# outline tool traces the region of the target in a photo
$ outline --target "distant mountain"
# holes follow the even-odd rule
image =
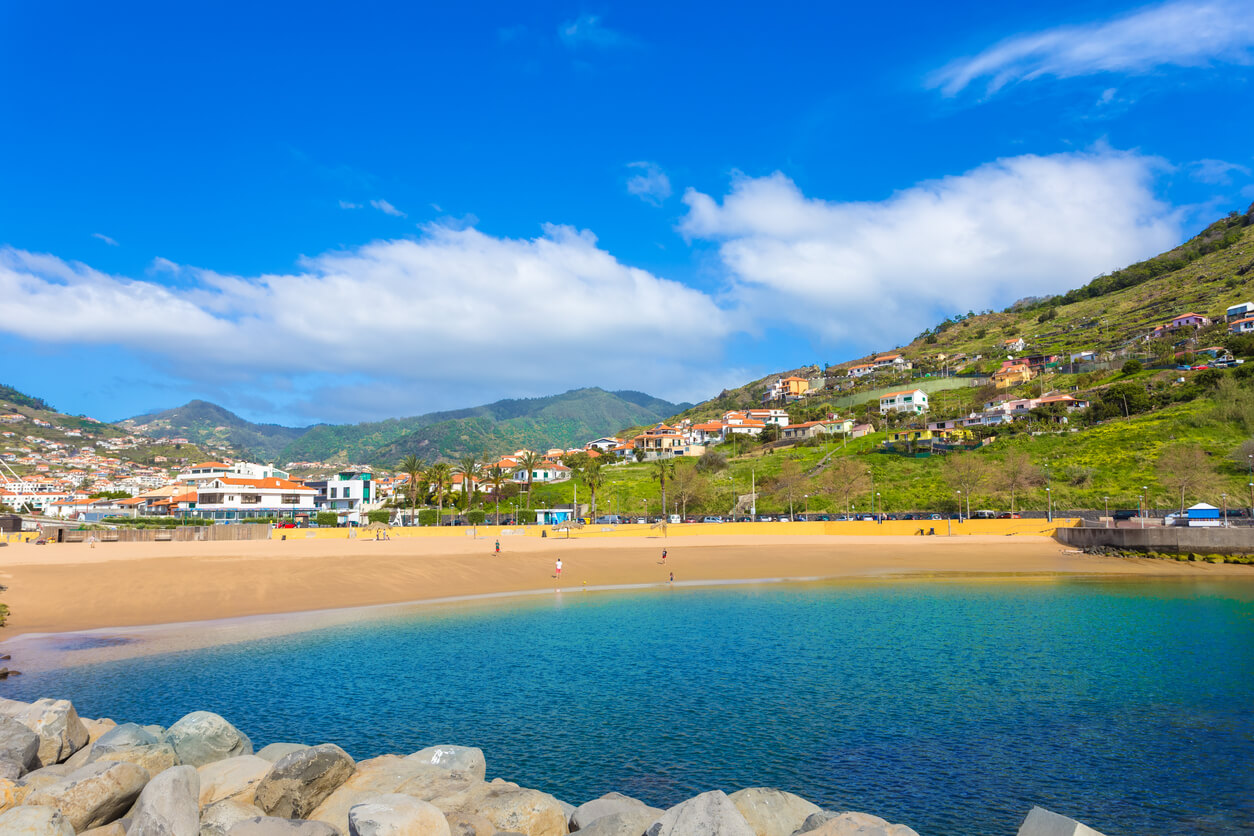
[[[541,449],[579,445],[599,436],[615,433],[626,427],[656,423],[689,407],[633,391],[608,392],[599,388],[585,388],[543,398],[502,400],[489,405],[375,422],[295,428],[249,422],[219,406],[196,400],[183,407],[129,419],[121,424],[145,434],[178,435],[199,442],[221,441],[255,457],[276,461],[325,461],[392,466],[409,453],[429,460],[453,460],[469,453],[495,455],[522,447]]]
[[[134,417],[118,423],[131,431],[151,436],[185,437],[198,444],[225,444],[247,456],[268,460],[273,460],[279,456],[285,446],[304,434],[309,428],[291,428],[274,424],[258,424],[248,421],[218,405],[201,400],[193,400],[184,406]]]

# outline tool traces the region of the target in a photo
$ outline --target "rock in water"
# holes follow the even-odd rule
[[[87,744],[89,737],[88,731],[79,718],[72,704],[66,700],[54,700],[45,698],[36,701],[16,713],[12,713],[7,705],[2,712],[26,726],[37,734],[40,740],[38,755],[39,766],[48,766],[63,761]],[[9,701],[5,701],[11,705],[23,705]]]
[[[450,836],[450,827],[444,814],[434,805],[405,795],[389,794],[375,797],[369,801],[349,808],[349,836]]]
[[[109,823],[122,816],[133,804],[149,779],[149,773],[141,767],[128,763],[102,763],[91,764],[70,774],[57,782],[32,792],[25,800],[25,804],[54,807],[60,810],[76,832]]]
[[[859,812],[844,812],[837,814],[824,811],[808,818],[799,832],[808,836],[919,836],[915,831],[904,825],[890,823],[879,817]]]
[[[197,767],[226,758],[253,753],[252,744],[249,738],[220,716],[211,712],[197,711],[189,714],[180,719],[165,732],[165,738],[173,747],[181,763]]]
[[[205,765],[198,769],[200,777],[200,806],[205,807],[225,799],[234,799],[251,805],[255,797],[256,786],[273,767],[272,763],[256,755],[244,755]]]
[[[310,748],[308,745],[303,744],[280,742],[268,744],[255,754],[271,763],[275,763],[283,757],[294,752]]]
[[[254,818],[264,818],[264,812],[251,804],[247,804],[231,799],[227,799],[206,806],[200,816],[200,836],[227,836],[229,829],[236,823]]]
[[[22,806],[0,813],[0,832],[8,836],[74,836],[75,830],[60,812],[53,808],[29,806]]]
[[[179,763],[178,755],[172,745],[136,724],[128,723],[111,728],[92,744],[88,763],[104,761],[115,762],[131,762],[144,768],[153,776]]]
[[[9,761],[21,767],[21,774],[39,767],[40,736],[21,722],[6,716],[0,716],[0,761]]]
[[[279,760],[257,786],[255,804],[269,815],[290,818],[305,818],[326,798],[353,775],[356,768],[355,762],[344,750],[333,744],[324,744],[292,753]]]
[[[1018,832],[1018,836],[1103,836],[1099,832],[1077,821],[1039,807],[1033,807],[1022,824]]]
[[[637,809],[613,814],[596,819],[588,826],[578,831],[583,836],[639,836],[659,818],[653,808],[642,807]]]
[[[757,836],[790,836],[801,827],[810,815],[821,812],[821,808],[799,796],[769,788],[747,788],[731,794],[729,798],[746,820]]]
[[[570,816],[570,828],[572,832],[583,830],[600,818],[621,813],[635,813],[646,814],[650,816],[645,822],[645,826],[660,818],[665,811],[651,807],[636,799],[616,792],[612,792],[585,803],[576,808]],[[786,836],[791,836],[790,830]]]
[[[227,832],[227,836],[343,836],[337,828],[323,822],[311,821],[299,821],[276,817],[256,817],[234,824]]]
[[[426,748],[407,757],[411,759],[452,770],[469,774],[482,780],[486,777],[486,761],[482,750],[478,748],[447,745]]]
[[[725,793],[719,791],[710,791],[697,796],[671,808],[645,831],[646,836],[755,836],[753,830]]]
[[[195,768],[183,765],[165,770],[152,779],[141,793],[134,817],[127,832],[127,836],[198,836],[200,828],[199,801],[200,778]]]

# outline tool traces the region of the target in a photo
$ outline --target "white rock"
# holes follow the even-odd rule
[[[1018,830],[1018,836],[1103,836],[1099,832],[1077,821],[1039,807],[1033,807]]]
[[[448,745],[442,745],[427,748],[408,756],[410,759],[456,771],[468,773],[481,779],[486,778],[486,762],[483,751],[479,748]]]
[[[32,806],[19,806],[0,813],[0,832],[6,836],[74,836],[75,830],[66,818],[55,808]]]
[[[349,836],[450,836],[450,828],[444,813],[433,805],[407,795],[389,794],[376,797],[366,802],[353,806],[349,811]]]
[[[244,755],[204,765],[197,770],[200,776],[200,789],[199,802],[202,807],[206,807],[219,801],[232,798],[245,803],[252,804],[257,785],[273,767],[272,763],[256,755]]]
[[[197,711],[183,717],[166,730],[164,737],[173,747],[181,763],[197,767],[226,758],[253,753],[252,745],[248,737],[220,716],[211,712]]]
[[[165,770],[152,779],[140,795],[136,811],[126,836],[197,836],[200,830],[199,801],[199,775],[194,767],[183,765]]]
[[[796,795],[769,788],[747,788],[731,794],[729,798],[744,817],[757,836],[790,836],[801,827],[810,815],[821,812],[821,808],[809,801]]]
[[[644,832],[649,836],[755,836],[752,829],[727,795],[720,791],[710,791],[697,796],[671,808]]]

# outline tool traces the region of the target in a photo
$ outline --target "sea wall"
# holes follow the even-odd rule
[[[1076,519],[1055,519],[1052,523],[1042,519],[1014,520],[941,520],[891,521],[801,522],[703,523],[666,525],[666,537],[755,535],[762,536],[919,536],[919,532],[934,531],[936,536],[990,535],[995,536],[1027,535],[1052,536],[1057,528],[1077,525]],[[500,536],[555,537],[566,538],[569,533],[547,526],[481,526],[439,526],[393,527],[387,530],[391,539],[414,537],[496,537]],[[621,525],[587,525],[569,532],[571,539],[613,537],[662,537],[661,527],[647,524],[625,524]],[[313,528],[309,529],[275,529],[271,535],[275,539],[337,539],[375,537],[374,531],[339,528]]]
[[[797,795],[768,788],[705,792],[664,810],[615,792],[576,805],[499,778],[488,781],[485,753],[474,747],[435,745],[407,755],[385,755],[358,762],[338,745],[276,742],[255,751],[250,737],[219,715],[203,711],[190,713],[168,727],[79,718],[71,702],[44,698],[31,703],[0,699],[0,833],[10,836],[382,836],[560,836],[577,831],[588,836],[854,836],[919,836],[912,828],[860,812],[826,810]],[[1018,830],[1019,836],[1100,835],[1062,816],[1033,807]]]
[[[1153,526],[1144,528],[1059,528],[1054,535],[1060,542],[1073,547],[1083,549],[1103,547],[1126,550],[1182,554],[1254,554],[1254,527],[1218,528],[1196,528],[1181,526]]]

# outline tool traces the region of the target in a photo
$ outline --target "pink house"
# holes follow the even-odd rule
[[[1188,327],[1198,328],[1208,326],[1213,323],[1210,319],[1204,316],[1191,312],[1173,318],[1167,326],[1170,330],[1176,330]]]

